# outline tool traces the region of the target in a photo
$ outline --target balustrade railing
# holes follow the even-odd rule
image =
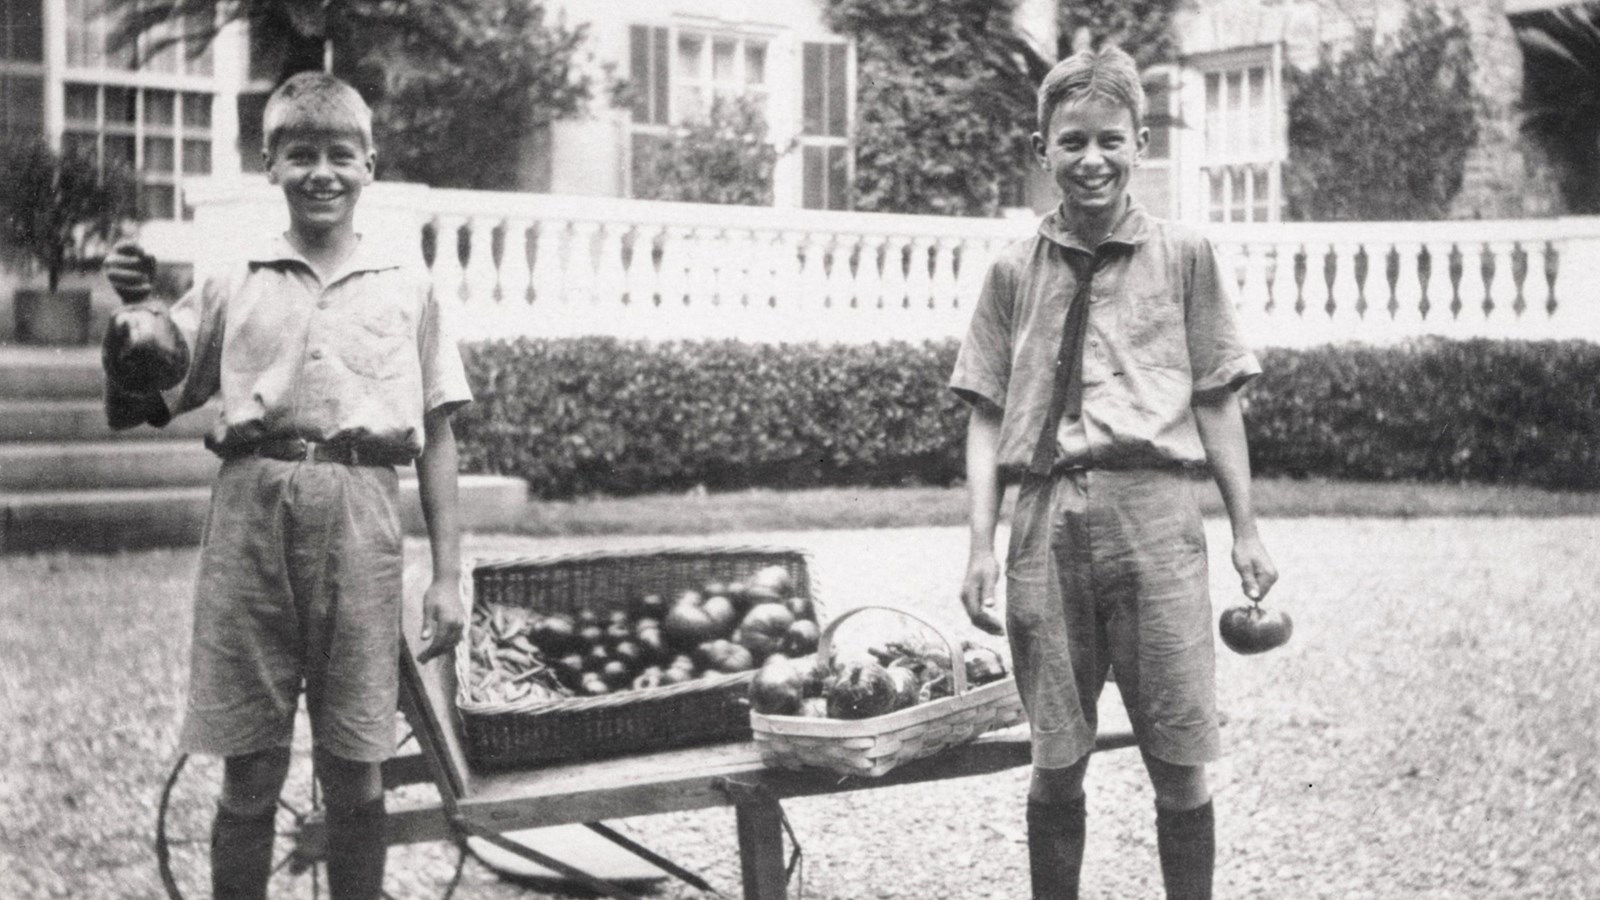
[[[1034,232],[1032,219],[975,219],[716,206],[530,194],[444,190],[379,183],[362,200],[362,231],[416,253],[439,294],[455,304],[460,331],[467,339],[598,334],[629,338],[852,342],[939,339],[963,334],[990,259],[1004,245]],[[1488,222],[1320,223],[1209,226],[1225,271],[1237,283],[1240,312],[1251,340],[1259,346],[1295,346],[1342,340],[1387,342],[1420,335],[1600,339],[1600,218]],[[282,200],[269,188],[212,183],[188,198],[197,211],[192,251],[196,259],[228,256],[230,244],[260,233],[239,223],[275,226],[282,221]]]

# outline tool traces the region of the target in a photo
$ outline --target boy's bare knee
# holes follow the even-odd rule
[[[230,811],[241,816],[254,817],[264,815],[273,809],[282,790],[290,765],[290,749],[285,747],[278,747],[252,753],[229,757],[225,760],[221,804]]]
[[[1063,803],[1075,801],[1084,795],[1084,780],[1090,757],[1086,754],[1076,762],[1066,767],[1054,768],[1033,767],[1029,793],[1030,800],[1047,803]]]
[[[381,767],[379,763],[348,760],[318,749],[315,753],[317,777],[325,793],[328,807],[332,809],[338,807],[353,808],[379,798],[383,793]]]
[[[1178,811],[1193,809],[1202,806],[1210,800],[1210,796],[1205,765],[1183,765],[1168,762],[1145,752],[1143,759],[1155,793],[1157,805],[1163,809]]]

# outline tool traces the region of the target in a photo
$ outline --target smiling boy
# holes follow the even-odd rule
[[[274,91],[263,113],[268,180],[283,190],[290,226],[245,260],[207,276],[169,311],[146,303],[120,310],[107,337],[108,412],[115,425],[161,424],[216,397],[222,410],[205,443],[222,458],[205,527],[195,601],[189,699],[180,739],[182,752],[224,756],[224,780],[210,847],[216,898],[265,898],[271,865],[276,803],[288,770],[295,712],[302,688],[310,716],[316,773],[326,799],[328,882],[334,900],[375,900],[381,893],[386,846],[380,762],[394,751],[400,645],[402,550],[396,466],[415,463],[432,552],[433,580],[424,595],[423,662],[448,650],[462,634],[455,442],[449,416],[471,399],[460,357],[426,281],[389,250],[364,241],[354,228],[355,207],[375,172],[370,109],[351,87],[330,75],[304,72]],[[160,340],[188,357],[177,382],[157,394],[141,372],[122,370],[120,345]],[[135,244],[123,244],[107,259],[106,274],[125,301],[136,302],[149,293],[150,258]]]
[[[999,571],[993,546],[1003,483],[1019,482],[1006,565],[1006,619],[1019,687],[1031,726],[1033,771],[1026,807],[1032,888],[1037,900],[1077,898],[1086,827],[1083,782],[1095,737],[1098,698],[1112,669],[1155,792],[1158,851],[1168,898],[1210,898],[1214,865],[1214,819],[1205,768],[1220,752],[1214,696],[1214,658],[1204,530],[1190,472],[1208,466],[1223,495],[1234,535],[1232,558],[1247,596],[1264,598],[1278,576],[1258,534],[1250,498],[1248,457],[1237,391],[1261,370],[1239,337],[1230,293],[1207,240],[1190,231],[1147,215],[1127,192],[1149,140],[1138,68],[1125,52],[1109,47],[1075,54],[1057,65],[1040,86],[1035,156],[1060,191],[1061,205],[1041,222],[1037,236],[1007,248],[991,267],[949,384],[971,407],[966,447],[972,542],[961,598],[975,625],[991,626]]]

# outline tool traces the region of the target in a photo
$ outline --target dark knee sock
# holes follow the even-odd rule
[[[355,807],[330,808],[328,814],[328,851],[327,868],[331,900],[377,900],[381,897],[386,851],[386,811],[382,795]]]
[[[271,868],[275,833],[275,807],[260,815],[241,815],[219,804],[211,834],[211,864],[213,897],[217,900],[265,900]]]
[[[1086,799],[1081,796],[1070,802],[1046,802],[1029,798],[1027,806],[1027,821],[1032,895],[1035,900],[1077,900],[1079,893],[1079,880],[1085,844],[1086,818]]]
[[[1212,801],[1192,810],[1176,811],[1157,808],[1156,820],[1159,858],[1168,900],[1211,900],[1215,860],[1214,812]]]

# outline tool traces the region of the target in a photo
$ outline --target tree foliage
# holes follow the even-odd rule
[[[579,111],[591,95],[591,80],[572,64],[587,35],[585,29],[546,24],[542,5],[521,0],[478,0],[469,26],[453,32],[441,53],[428,44],[404,43],[400,62],[390,67],[386,97],[375,110],[375,134],[391,177],[445,187],[504,189],[515,185],[527,138],[533,130]]]
[[[633,194],[636,198],[688,202],[768,206],[773,203],[773,173],[779,152],[770,141],[762,105],[751,97],[727,98],[716,97],[707,116],[693,120],[667,136],[644,143],[635,159]]]
[[[1414,5],[1397,31],[1381,38],[1369,29],[1358,33],[1346,52],[1336,56],[1326,48],[1319,63],[1308,71],[1291,71],[1288,110],[1289,157],[1283,180],[1290,218],[1305,220],[1427,220],[1444,218],[1462,185],[1466,156],[1477,140],[1481,101],[1471,81],[1475,68],[1468,27],[1459,10],[1446,15],[1435,6]]]
[[[124,224],[137,219],[137,180],[132,170],[123,165],[109,163],[103,168],[88,151],[70,150],[58,153],[42,142],[6,146],[0,164],[0,243],[25,252],[46,271],[48,290],[55,292],[67,263],[79,257],[88,241],[105,242],[115,237]]]
[[[1172,22],[1183,0],[1065,0],[1058,5],[1058,39],[1057,56],[1063,58],[1070,52],[1073,40],[1081,28],[1087,30],[1093,46],[1115,44],[1132,55],[1141,68],[1155,63],[1170,62],[1175,48]]]
[[[1525,13],[1511,18],[1523,52],[1523,86],[1522,90],[1523,130],[1543,149],[1554,166],[1563,203],[1569,212],[1591,215],[1600,214],[1600,4],[1590,3]]]
[[[123,47],[142,39],[157,48],[184,36],[193,53],[210,44],[227,24],[246,22],[253,36],[252,49],[272,53],[278,82],[300,71],[321,69],[331,61],[331,71],[353,84],[374,107],[376,135],[385,172],[445,187],[510,187],[525,135],[551,120],[577,112],[590,95],[591,81],[572,64],[585,30],[547,23],[543,4],[534,0],[290,0],[109,0],[121,18],[112,39]]]
[[[990,216],[998,212],[1002,197],[1021,178],[1030,152],[1028,138],[1033,129],[1034,82],[1019,54],[1013,20],[1015,0],[826,0],[824,14],[831,28],[856,39],[858,67],[855,208],[870,211]]]

